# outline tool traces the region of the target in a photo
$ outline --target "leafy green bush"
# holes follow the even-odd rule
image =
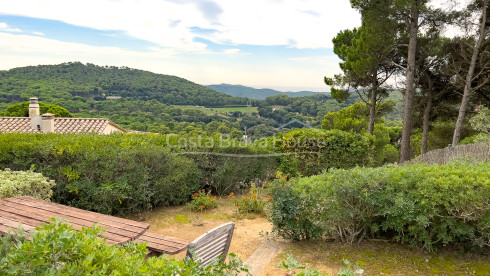
[[[69,111],[62,107],[54,104],[39,102],[39,108],[40,114],[51,113],[55,115],[55,117],[74,117]],[[28,102],[23,102],[11,105],[7,107],[7,112],[6,112],[0,116],[23,117],[29,117],[29,106],[30,102],[26,101]]]
[[[49,200],[52,194],[52,189],[55,185],[54,181],[44,177],[41,173],[37,173],[30,170],[28,171],[11,171],[10,169],[6,169],[0,172],[0,199],[4,198],[22,196],[30,196],[45,200]]]
[[[192,159],[198,168],[201,174],[201,187],[210,187],[215,194],[223,195],[235,192],[242,188],[248,187],[251,182],[268,179],[275,175],[278,165],[278,158],[275,156],[268,156],[276,149],[267,145],[249,144],[241,143],[236,140],[226,139],[219,135],[194,137],[195,136],[184,136],[170,135],[161,143],[163,143],[177,153]]]
[[[191,196],[192,200],[188,204],[192,211],[203,211],[206,209],[212,209],[217,207],[216,196],[211,196],[211,191],[205,192],[205,188],[195,193]]]
[[[334,168],[350,168],[358,165],[362,166],[371,164],[373,151],[372,141],[368,136],[355,133],[338,130],[297,129],[283,135],[282,140],[282,151],[286,153],[293,154],[295,158],[284,158],[281,167],[289,167],[286,170],[307,176],[317,174],[324,170],[328,170]]]
[[[490,134],[490,109],[482,105],[479,105],[476,110],[477,114],[470,119],[470,123],[473,128],[478,131],[488,134]]]
[[[302,199],[297,191],[298,190],[293,190],[293,186],[296,181],[287,181],[287,177],[281,177],[273,182],[269,189],[269,193],[271,197],[270,211],[271,213],[269,218],[273,225],[273,231],[283,237],[294,241],[299,240],[319,238],[323,231],[323,229],[314,223],[314,221],[311,217],[311,213],[308,212],[315,207],[309,205],[315,201],[313,200],[309,201],[305,198],[311,195],[311,199],[313,199],[313,195],[304,194]]]
[[[60,203],[98,212],[110,214],[138,212],[157,206],[173,205],[186,203],[191,193],[199,188],[200,173],[192,161],[182,156],[171,154],[167,148],[150,143],[150,137],[125,135],[112,135],[36,134],[15,134],[9,133],[0,135],[0,168],[9,168],[17,170],[25,170],[35,165],[37,171],[56,181],[56,185],[53,189],[53,200]]]
[[[334,237],[342,241],[350,243],[359,242],[365,237],[380,236],[416,246],[420,246],[430,251],[434,246],[460,244],[470,247],[482,248],[490,246],[490,162],[475,164],[452,163],[444,165],[424,165],[388,166],[377,168],[356,168],[349,170],[341,169],[333,170],[326,174],[306,178],[296,179],[288,183],[276,181],[271,190],[272,201],[271,208],[271,219],[277,233],[291,240],[325,237]]]
[[[189,259],[181,260],[169,259],[165,256],[146,258],[147,251],[145,244],[128,243],[123,246],[116,245],[112,246],[107,244],[96,235],[102,230],[98,228],[85,228],[81,231],[76,231],[63,223],[58,222],[45,225],[37,231],[33,232],[30,240],[19,240],[9,237],[1,239],[0,271],[5,275],[226,275],[237,274],[241,271],[247,272],[241,260],[231,253],[227,263],[220,264],[217,260],[204,267],[199,267],[199,263]]]
[[[241,144],[234,144],[230,141],[219,137],[202,137],[202,143],[198,146],[197,137],[172,135],[130,134],[97,135],[53,134],[28,134],[6,133],[0,135],[0,169],[27,170],[34,164],[37,171],[50,178],[55,180],[57,184],[54,188],[53,200],[60,203],[104,213],[112,214],[138,212],[158,206],[181,204],[187,202],[194,191],[209,186],[215,194],[226,194],[248,186],[252,181],[266,180],[275,174],[278,162],[275,156],[249,156],[259,153],[270,153],[270,149]],[[179,140],[186,142],[179,146]]]

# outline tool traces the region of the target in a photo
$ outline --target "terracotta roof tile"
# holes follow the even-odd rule
[[[55,133],[88,133],[95,132],[101,135],[108,125],[110,125],[118,129],[123,132],[127,132],[125,129],[119,126],[108,119],[98,118],[54,118]],[[27,117],[0,117],[0,132],[10,132],[33,133],[40,133],[40,131],[31,129],[31,120]]]

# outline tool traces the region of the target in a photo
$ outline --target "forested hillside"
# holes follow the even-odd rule
[[[281,128],[295,119],[316,127],[320,126],[325,115],[331,112],[336,112],[361,100],[358,94],[354,93],[341,104],[327,93],[313,93],[309,96],[299,96],[305,93],[284,93],[268,97],[262,100],[235,97],[221,93],[178,77],[164,75],[123,67],[102,67],[91,64],[86,65],[76,62],[57,65],[30,66],[0,72],[0,116],[18,116],[12,105],[18,102],[23,102],[22,106],[27,106],[27,99],[33,96],[39,97],[43,104],[54,104],[66,108],[77,117],[99,117],[108,118],[127,129],[149,132],[189,134],[194,135],[212,135],[217,132],[236,138],[242,137],[246,133],[252,140],[276,134],[279,127],[283,132],[295,127],[304,127],[300,124],[288,125],[286,129]],[[395,121],[401,120],[401,104],[396,104],[394,110],[385,114],[388,120]],[[396,103],[401,103],[401,92],[393,91],[388,98]],[[251,104],[258,109],[254,112],[245,112],[246,104]],[[258,93],[281,93],[271,89],[254,90]],[[234,106],[233,111],[217,111],[224,106]],[[254,89],[244,86],[229,86],[236,88]],[[7,110],[8,105],[12,111]]]
[[[44,65],[23,67],[0,72],[0,101],[3,105],[0,108],[5,108],[7,103],[26,101],[31,97],[36,96],[46,102],[63,106],[72,112],[77,112],[91,108],[91,103],[105,100],[112,97],[120,97],[132,100],[150,100],[154,99],[166,104],[179,105],[217,106],[246,104],[247,99],[229,96],[215,91],[211,89],[175,76],[156,74],[151,72],[123,67],[108,66],[104,67],[76,62],[70,62],[57,65]]]
[[[286,95],[290,97],[299,97],[319,95],[324,95],[329,93],[313,92],[309,91],[293,92],[283,92],[272,89],[262,88],[264,89],[258,89],[241,85],[220,84],[218,85],[207,85],[207,87],[228,95],[240,97],[247,97],[247,98],[263,100],[270,96],[281,95]]]

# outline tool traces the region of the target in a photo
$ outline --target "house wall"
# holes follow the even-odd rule
[[[102,133],[103,134],[110,134],[114,132],[123,132],[120,129],[113,126],[109,124],[107,124],[107,125]]]

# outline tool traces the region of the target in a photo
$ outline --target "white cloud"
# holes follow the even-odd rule
[[[204,37],[216,43],[261,45],[286,45],[299,48],[313,48],[332,47],[331,39],[340,30],[360,25],[360,15],[350,8],[349,0],[336,1],[314,0],[252,0],[242,1],[218,0],[214,1],[178,0],[122,0],[118,1],[108,0],[69,1],[63,0],[40,0],[35,2],[28,0],[16,0],[3,3],[1,13],[62,21],[70,24],[102,30],[115,30],[122,31],[133,37],[153,42],[163,47],[169,47],[186,51],[204,51],[207,45],[194,41],[195,37],[190,28],[197,27],[204,29],[218,30]]]
[[[37,35],[44,36],[45,34],[41,32],[33,32],[33,34]]]
[[[267,0],[229,1],[223,0],[222,5],[225,11],[220,18],[223,27],[218,34],[209,37],[218,42],[228,42],[237,44],[272,45],[287,45],[298,48],[315,48],[332,47],[331,40],[340,30],[360,25],[360,17],[357,12],[351,9],[349,1],[302,0],[304,1],[292,0],[277,1]]]
[[[15,67],[40,64],[47,64],[60,63],[70,61],[77,61],[95,63],[102,65],[129,66],[133,66],[137,68],[144,68],[143,64],[147,64],[151,65],[158,61],[169,60],[174,59],[174,50],[168,50],[156,49],[151,52],[143,52],[131,51],[115,47],[99,47],[76,43],[62,42],[37,36],[23,35],[17,35],[0,32],[0,61],[1,59],[0,69],[9,69]]]
[[[22,32],[22,30],[18,28],[14,28],[10,27],[7,23],[1,22],[0,23],[0,31],[11,32]]]
[[[229,62],[229,56],[221,53],[201,55],[181,55],[173,49],[153,47],[146,52],[140,52],[114,47],[103,47],[93,46],[76,43],[63,42],[39,36],[5,33],[0,32],[0,70],[6,70],[17,67],[42,64],[57,64],[72,61],[77,61],[99,65],[123,66],[182,77],[201,84],[225,83],[235,83],[265,87],[281,86],[286,87],[300,87],[292,90],[304,90],[308,87],[318,87],[318,90],[323,90],[323,75],[332,75],[339,70],[336,62],[319,64],[314,62],[306,62],[284,61],[280,63],[272,63],[266,62],[259,64],[247,62],[247,58],[241,58],[244,54],[239,52],[240,62]]]
[[[240,83],[244,85],[298,87],[323,87],[323,76],[338,73],[338,61],[330,58],[318,58],[308,57],[292,59],[277,58],[280,53],[274,53],[276,59],[264,60],[248,59],[246,55],[253,54],[249,48],[236,46],[241,44],[254,45],[283,45],[300,49],[332,47],[331,39],[341,30],[360,25],[360,15],[350,8],[349,0],[330,1],[320,0],[126,0],[87,0],[83,1],[49,0],[15,0],[2,3],[1,14],[56,20],[82,27],[108,31],[116,31],[138,39],[153,42],[157,46],[148,48],[146,52],[126,50],[121,47],[101,47],[57,41],[32,31],[30,36],[6,32],[7,23],[0,23],[0,69],[39,64],[52,64],[70,61],[78,61],[104,65],[125,66],[179,76],[202,84],[221,83]],[[219,44],[226,44],[225,49],[218,52],[211,52],[205,44],[194,40],[198,36]],[[199,32],[196,27],[202,30],[212,30]]]
[[[234,49],[228,49],[224,50],[224,53],[229,54],[235,54],[240,52],[240,49],[236,49],[236,48]]]

